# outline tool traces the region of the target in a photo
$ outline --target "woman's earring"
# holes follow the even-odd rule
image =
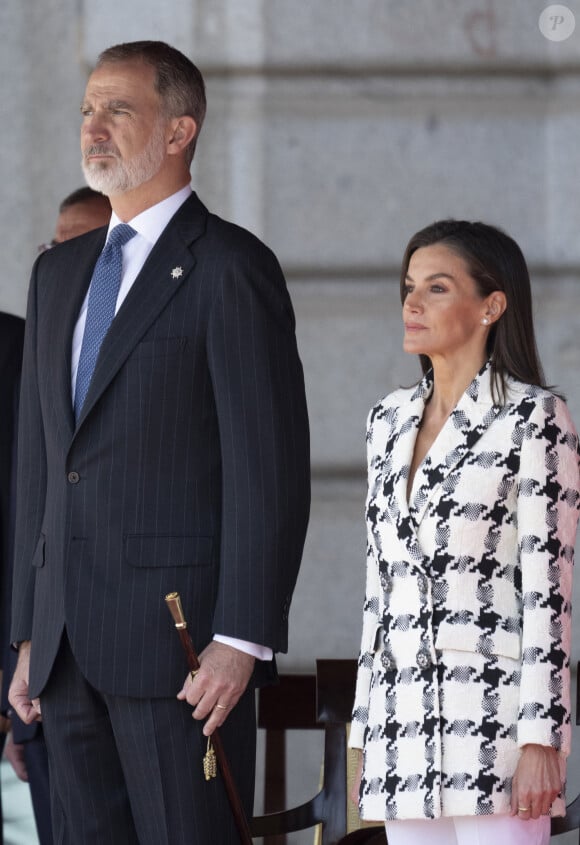
[[[488,325],[489,323],[489,319],[485,317],[481,320],[482,325]]]

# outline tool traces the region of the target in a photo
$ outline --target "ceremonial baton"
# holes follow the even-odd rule
[[[215,766],[211,764],[216,760],[221,773],[228,798],[242,845],[252,845],[252,837],[237,788],[235,784],[217,727],[208,740],[208,750],[203,762],[206,781],[215,776]],[[180,596],[176,591],[165,596],[165,600],[173,619],[180,638],[190,671],[195,672],[201,667],[190,635],[187,629],[187,623],[184,616]],[[215,758],[212,756],[215,750]]]

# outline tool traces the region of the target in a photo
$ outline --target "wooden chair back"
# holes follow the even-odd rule
[[[259,694],[258,725],[266,729],[266,754],[265,815],[253,818],[251,826],[253,837],[264,837],[264,845],[286,845],[285,833],[322,825],[321,845],[387,845],[384,827],[373,827],[347,833],[347,760],[346,725],[350,722],[356,677],[356,659],[344,660],[316,660],[316,676],[282,676],[280,686],[261,689]],[[269,812],[275,806],[280,807],[286,801],[285,760],[285,730],[292,729],[324,729],[323,785],[318,793],[302,805],[289,809]],[[578,829],[580,845],[580,794],[567,807],[566,817],[551,819],[551,835],[555,836]],[[580,662],[577,683],[576,723],[580,726]]]

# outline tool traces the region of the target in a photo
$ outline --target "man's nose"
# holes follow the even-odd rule
[[[110,135],[104,119],[100,115],[94,114],[84,118],[81,130],[81,137],[87,141],[92,143],[97,142],[101,142],[109,139]]]

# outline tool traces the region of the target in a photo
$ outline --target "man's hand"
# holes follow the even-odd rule
[[[31,701],[29,697],[28,690],[30,654],[31,643],[28,641],[20,644],[17,664],[10,687],[8,697],[10,703],[22,721],[27,724],[41,720],[40,703],[38,699]]]
[[[194,707],[193,718],[201,720],[209,716],[203,730],[204,735],[210,736],[216,728],[223,724],[230,712],[245,690],[252,674],[255,661],[254,657],[226,644],[212,641],[199,656],[200,667],[193,681],[189,673],[177,698],[188,703]]]
[[[525,820],[531,818],[536,819],[543,815],[547,815],[552,803],[562,789],[557,752],[554,748],[533,744],[524,745],[512,782],[511,814]]]

